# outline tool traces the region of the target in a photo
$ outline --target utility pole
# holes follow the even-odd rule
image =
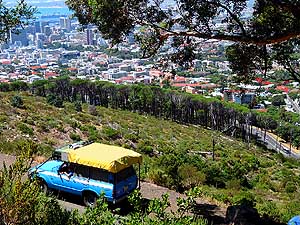
[[[292,127],[290,134],[290,155],[292,152],[292,137],[293,133],[293,129]]]
[[[212,158],[214,162],[215,158],[215,140],[213,137],[212,142],[212,148],[213,146],[212,151]]]

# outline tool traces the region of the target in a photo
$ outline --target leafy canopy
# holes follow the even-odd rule
[[[125,36],[134,31],[145,57],[154,55],[167,43],[171,46],[173,55],[170,59],[182,65],[190,65],[194,57],[199,53],[198,49],[202,41],[210,39],[222,41],[229,41],[236,44],[231,46],[229,59],[232,63],[232,68],[238,75],[245,76],[249,79],[258,71],[265,75],[270,68],[270,62],[275,60],[286,68],[294,79],[299,80],[300,76],[291,66],[293,62],[293,55],[298,45],[296,41],[300,35],[300,2],[296,0],[257,0],[253,1],[241,0],[173,0],[173,7],[167,7],[169,1],[165,0],[67,0],[66,4],[74,11],[82,24],[96,24],[106,39],[110,39],[115,43],[121,42]],[[234,61],[238,54],[250,55],[242,57],[243,63]],[[281,52],[289,45],[289,50],[285,51],[282,57]]]
[[[13,33],[19,33],[19,28],[23,28],[24,26],[28,25],[29,20],[33,18],[34,14],[36,11],[36,9],[26,3],[25,0],[18,0],[14,7],[6,7],[2,0],[0,2],[0,42],[6,41],[9,37],[7,34],[11,31]]]

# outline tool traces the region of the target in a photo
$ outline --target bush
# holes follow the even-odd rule
[[[72,133],[68,136],[74,141],[80,141],[81,139],[80,135],[76,134],[77,133]]]
[[[233,197],[232,200],[233,204],[242,205],[246,205],[250,207],[253,207],[255,204],[255,198],[254,194],[251,193],[246,191],[243,191]]]
[[[206,179],[206,178],[205,174],[201,171],[198,171],[197,168],[191,165],[187,164],[184,164],[178,168],[178,174],[181,180],[181,185],[182,183],[183,188],[188,189],[198,186],[204,183]]]
[[[288,181],[285,186],[285,191],[288,193],[292,193],[296,192],[297,188],[297,187],[294,182]]]
[[[8,116],[4,115],[0,115],[0,123],[3,123],[8,122],[9,118]]]
[[[23,122],[30,125],[35,125],[35,121],[34,120],[32,117],[27,117],[21,122]]]
[[[137,150],[145,154],[150,155],[153,153],[153,147],[151,145],[150,141],[140,140],[137,145]]]
[[[46,100],[47,98],[47,103],[51,105],[55,105],[54,106],[59,108],[63,108],[63,101],[59,96],[52,94],[48,94]]]
[[[37,125],[38,125],[39,129],[39,132],[48,132],[49,130],[48,124],[47,123],[43,121],[39,121]]]
[[[226,182],[226,187],[227,189],[240,190],[241,186],[241,183],[239,179],[232,179],[234,180],[230,180]]]
[[[103,130],[102,130],[106,137],[110,139],[113,139],[114,140],[120,137],[120,132],[117,130],[110,127],[105,127],[107,128],[103,128]]]
[[[94,116],[97,116],[98,114],[97,110],[95,106],[96,105],[89,105],[89,113]]]
[[[23,108],[23,101],[21,97],[17,95],[15,97],[14,95],[11,99],[11,106],[19,108]]]
[[[75,101],[74,104],[75,110],[78,112],[82,112],[82,106],[81,102],[77,101]]]
[[[259,213],[263,215],[267,215],[270,219],[277,221],[280,221],[280,217],[281,217],[280,213],[280,209],[279,208],[276,204],[276,203],[269,201],[263,201],[262,203],[258,204],[256,204],[256,207]]]
[[[21,123],[17,125],[17,128],[24,134],[33,135],[33,130],[30,126],[29,128],[25,123]]]

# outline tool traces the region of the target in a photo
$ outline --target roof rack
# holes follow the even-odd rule
[[[65,145],[54,150],[53,154],[52,154],[51,158],[54,159],[64,160],[63,158],[63,154],[61,154],[69,151],[69,150],[73,150],[89,145],[93,143],[93,141],[80,141],[71,144]]]

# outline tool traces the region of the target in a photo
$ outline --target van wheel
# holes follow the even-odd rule
[[[48,192],[48,187],[45,181],[41,179],[38,180],[39,187],[42,193],[43,192],[45,194],[49,193]]]
[[[96,206],[96,202],[98,197],[95,193],[90,192],[86,192],[85,194],[84,192],[83,199],[84,205],[88,207],[94,208]]]

